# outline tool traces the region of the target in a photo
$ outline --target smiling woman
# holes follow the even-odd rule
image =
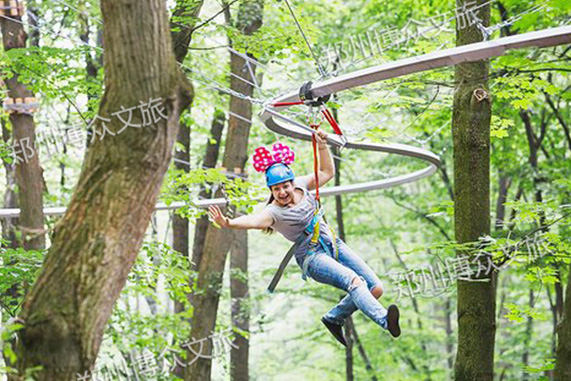
[[[347,345],[342,329],[345,319],[360,308],[369,318],[396,337],[400,336],[399,311],[395,305],[390,305],[387,311],[377,300],[383,294],[382,284],[376,273],[334,233],[323,218],[323,212],[316,197],[308,192],[327,183],[335,175],[335,167],[327,145],[327,133],[317,129],[316,138],[319,149],[317,175],[312,174],[296,178],[289,166],[294,161],[294,154],[288,147],[276,142],[272,148],[274,153],[263,147],[256,149],[253,159],[256,171],[265,173],[267,185],[272,193],[264,210],[259,213],[231,219],[224,216],[219,208],[215,206],[209,207],[210,218],[224,228],[247,229],[275,229],[289,240],[296,243],[294,247],[296,260],[303,273],[303,279],[310,277],[318,282],[328,284],[349,293],[321,319],[323,323],[341,344]]]

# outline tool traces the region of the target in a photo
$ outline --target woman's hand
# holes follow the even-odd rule
[[[218,206],[210,206],[208,210],[208,213],[211,220],[217,223],[217,224],[223,228],[227,228],[230,226],[229,219],[229,218],[223,215],[222,212]]]
[[[327,140],[328,134],[324,131],[320,129],[319,128],[316,132],[316,136],[318,144],[321,147],[326,147],[327,145]]]

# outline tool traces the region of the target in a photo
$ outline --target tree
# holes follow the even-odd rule
[[[210,225],[207,229],[203,252],[198,267],[197,293],[192,298],[194,312],[191,338],[207,338],[215,326],[221,285],[227,254],[234,239],[245,244],[248,240],[244,237],[236,238],[235,234],[246,234],[246,232],[233,232],[226,229],[218,229]],[[230,116],[228,120],[228,130],[223,161],[223,165],[229,172],[244,173],[244,168],[247,158],[247,150],[252,113],[252,104],[247,100],[231,96],[230,101]],[[249,36],[259,29],[262,23],[263,9],[263,0],[241,2],[238,13],[235,27],[244,35]],[[187,370],[184,380],[209,380],[211,375],[211,358],[198,358]],[[231,72],[243,78],[248,78],[247,74],[245,59],[232,53],[230,67]],[[231,80],[231,88],[239,93],[251,96],[254,90],[253,86],[232,75]],[[202,354],[207,355],[212,354],[212,344],[207,341],[204,346]],[[244,253],[244,249],[237,249],[238,253]],[[239,264],[244,265],[243,259]]]
[[[51,247],[47,254],[39,277],[25,300],[19,319],[24,326],[19,332],[17,368],[21,378],[26,369],[37,366],[44,367],[33,377],[43,380],[76,380],[78,375],[93,369],[107,321],[136,257],[151,216],[164,176],[169,164],[177,134],[179,116],[191,99],[191,88],[177,66],[172,46],[165,2],[158,0],[101,0],[104,27],[105,55],[105,92],[100,105],[99,119],[92,125],[94,132],[107,133],[96,137],[87,152],[77,187],[65,214],[55,227]],[[142,128],[129,128],[119,134],[119,130],[124,127],[112,113],[158,98],[165,116]],[[133,112],[132,124],[143,124],[142,114]]]
[[[21,213],[19,219],[19,228],[22,234],[22,245],[27,250],[40,250],[45,248],[44,218],[43,209],[43,199],[44,183],[39,158],[39,154],[36,148],[36,126],[33,116],[28,113],[13,112],[9,115],[12,126],[12,132],[13,144],[16,148],[16,157],[14,161],[16,184],[18,188],[18,196]],[[15,16],[10,19],[0,17],[0,28],[2,32],[4,51],[8,52],[13,49],[25,48],[28,37],[21,22],[23,12],[19,12],[19,16]],[[18,73],[14,73],[10,78],[5,78],[5,82],[8,89],[8,97],[13,99],[24,98],[34,98],[34,93],[27,88],[19,79]],[[7,1],[1,4],[6,5]],[[18,1],[16,4],[21,5]]]
[[[477,242],[479,238],[490,234],[490,139],[491,99],[489,95],[488,80],[489,64],[486,60],[460,64],[455,67],[455,82],[457,86],[454,96],[453,107],[452,129],[454,149],[454,211],[456,240],[459,244]],[[458,294],[458,348],[455,367],[455,380],[492,380],[496,323],[495,318],[496,277],[493,273],[482,277],[479,282],[457,280]],[[482,40],[482,36],[476,24],[456,30],[457,46],[478,42]],[[489,5],[485,5],[476,11],[484,26],[489,25],[490,15]],[[457,256],[473,255],[471,251],[459,250]],[[457,7],[467,6],[466,1],[457,0]],[[478,0],[476,6],[482,5],[486,2]]]
[[[568,281],[565,298],[563,316],[557,328],[558,342],[556,355],[555,378],[556,381],[563,381],[571,378],[571,275]]]
[[[203,4],[203,0],[190,2],[182,0],[177,1],[177,2],[171,22],[173,30],[172,35],[175,54],[177,62],[182,63],[187,56],[195,24]],[[189,256],[189,220],[174,213],[173,218],[173,249],[179,252],[185,258]],[[178,159],[175,163],[175,168],[182,171],[188,172],[190,169],[190,158],[191,132],[190,127],[180,122],[177,142],[181,145],[182,150],[175,152],[175,158]],[[183,307],[180,303],[175,303],[175,312],[181,312]]]

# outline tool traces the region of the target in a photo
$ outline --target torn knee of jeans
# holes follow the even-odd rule
[[[357,287],[366,285],[365,279],[361,276],[355,276],[351,281],[350,286],[349,284],[348,292],[352,291],[353,289]]]
[[[377,299],[381,297],[383,293],[383,288],[381,284],[378,284],[371,286],[369,290]]]

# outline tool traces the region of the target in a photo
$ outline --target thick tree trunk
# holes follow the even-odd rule
[[[571,277],[569,275],[565,298],[563,316],[557,327],[558,342],[556,356],[555,375],[555,381],[566,381],[571,379]],[[571,272],[571,265],[570,267],[570,274]]]
[[[231,282],[232,318],[232,325],[237,328],[245,332],[249,332],[250,323],[248,276],[248,235],[246,230],[238,230],[234,232],[234,240],[231,252],[231,261],[230,266]],[[231,380],[236,381],[245,381],[249,380],[249,339],[237,333],[233,341],[234,346],[231,351]]]
[[[479,238],[490,234],[490,133],[491,101],[488,85],[489,64],[487,60],[460,64],[455,67],[455,81],[458,85],[454,97],[452,126],[454,151],[455,225],[456,239],[458,243],[477,242]],[[455,379],[459,381],[468,380],[493,380],[494,350],[496,323],[495,317],[496,275],[492,274],[485,276],[488,282],[474,282],[458,280],[458,347],[455,368]],[[481,41],[482,37],[476,25],[457,30],[457,46]],[[490,13],[489,4],[476,11],[485,26],[489,25]],[[457,0],[457,7],[468,6],[466,0]],[[457,256],[473,255],[473,252],[458,251]],[[470,6],[481,6],[485,0],[479,0]]]
[[[21,374],[31,366],[44,366],[34,377],[39,380],[71,381],[77,379],[77,375],[92,371],[101,342],[105,326],[136,257],[146,230],[172,154],[181,110],[188,105],[191,89],[176,64],[172,48],[165,2],[160,0],[101,0],[104,25],[106,88],[98,115],[112,120],[104,125],[114,136],[97,137],[87,152],[76,190],[65,214],[56,226],[51,247],[46,257],[41,273],[25,301],[20,319],[23,323],[18,350],[18,368]],[[129,128],[118,134],[123,125],[112,113],[152,100],[160,99],[166,116],[143,128]],[[143,123],[141,113],[134,112],[131,123]],[[99,119],[93,129],[102,133],[104,126]]]
[[[235,236],[233,232],[227,229],[218,229],[209,224],[207,230],[203,253],[198,268],[197,293],[192,297],[194,311],[191,338],[200,339],[207,338],[215,327],[220,291],[227,253]],[[247,148],[252,115],[252,106],[249,101],[231,96],[230,101],[230,113],[223,165],[228,170],[243,173],[247,155]],[[240,3],[236,25],[237,29],[249,36],[259,29],[262,23],[263,7],[263,0],[255,0]],[[212,359],[208,358],[200,358],[187,368],[184,380],[210,380]],[[230,65],[231,72],[246,79],[249,72],[244,59],[236,55],[231,55]],[[231,88],[240,93],[251,96],[254,90],[253,86],[232,76],[231,81]],[[212,341],[206,340],[202,353],[208,355],[212,353]]]
[[[19,158],[14,161],[16,182],[18,188],[19,204],[21,211],[19,221],[19,228],[22,233],[22,244],[25,250],[41,250],[45,248],[45,239],[43,205],[44,182],[38,152],[35,148],[35,123],[32,115],[20,113],[10,113],[10,120],[12,127],[12,143],[19,150],[27,152],[18,154]],[[12,49],[26,47],[27,36],[21,23],[4,18],[0,18],[0,26],[2,33],[4,50],[8,51]],[[33,92],[20,82],[18,72],[10,78],[6,78],[5,82],[8,89],[8,97],[15,98],[34,97]],[[0,1],[0,5],[7,6],[8,2]],[[22,20],[18,17],[12,17],[16,20]]]

